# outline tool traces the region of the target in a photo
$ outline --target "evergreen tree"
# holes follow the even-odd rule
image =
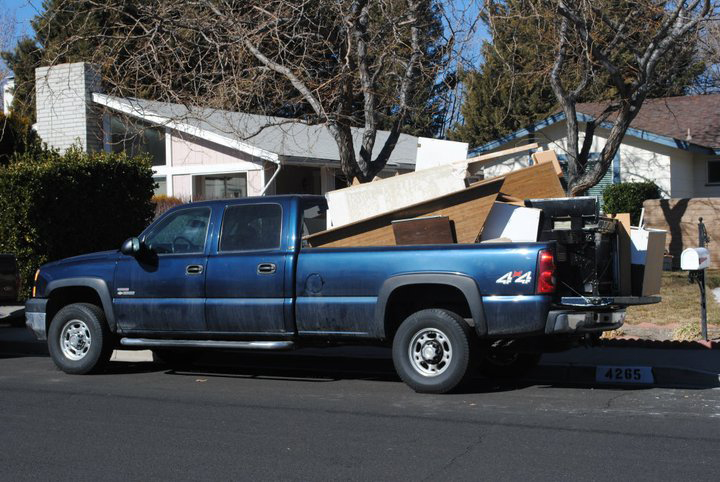
[[[2,57],[6,64],[14,72],[14,93],[12,110],[19,116],[34,122],[35,118],[35,68],[40,65],[40,61],[42,54],[41,50],[37,46],[35,41],[26,37],[19,40],[13,52],[2,52]]]

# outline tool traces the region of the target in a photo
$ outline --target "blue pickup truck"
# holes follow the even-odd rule
[[[626,305],[658,302],[659,298],[619,297],[613,280],[614,238],[612,223],[599,221],[597,213],[570,213],[575,222],[562,224],[563,202],[534,201],[550,214],[541,242],[458,244],[336,248],[309,247],[305,237],[318,230],[327,201],[321,196],[277,196],[191,203],[169,210],[137,237],[130,238],[117,250],[77,256],[43,265],[36,274],[33,295],[26,303],[26,324],[41,341],[46,339],[53,362],[66,373],[83,374],[100,368],[116,347],[152,350],[168,361],[201,348],[259,350],[280,350],[312,345],[372,343],[390,345],[397,374],[416,391],[440,393],[454,389],[478,365],[487,375],[520,373],[536,363],[542,351],[564,348],[622,325]],[[581,227],[569,231],[578,218]]]

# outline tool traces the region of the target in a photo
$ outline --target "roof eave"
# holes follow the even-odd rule
[[[265,150],[223,135],[204,129],[144,110],[133,107],[132,102],[117,99],[104,94],[92,93],[92,100],[96,103],[131,116],[142,119],[152,124],[168,128],[204,139],[217,144],[246,153],[252,156],[278,164],[279,164],[279,154]]]
[[[628,128],[625,135],[645,140],[666,146],[687,151],[713,155],[720,155],[720,148],[716,148],[704,146],[687,141],[657,134],[644,130],[633,128]],[[539,130],[550,126],[566,119],[565,114],[561,112],[553,115],[531,126],[514,132],[504,137],[490,142],[476,148],[468,152],[468,157],[478,156],[477,155],[497,148],[513,140],[527,136]],[[577,111],[578,121],[587,123],[595,119],[591,116]],[[597,126],[609,130],[614,125],[610,122],[605,122]]]

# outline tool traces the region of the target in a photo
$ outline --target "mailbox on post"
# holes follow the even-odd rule
[[[681,269],[689,271],[689,282],[698,284],[700,291],[701,331],[703,339],[708,341],[707,328],[706,286],[705,283],[705,270],[709,267],[710,261],[710,253],[706,247],[710,240],[701,216],[698,225],[698,239],[700,247],[685,249],[681,254]]]
[[[690,271],[703,270],[709,268],[710,258],[709,251],[705,248],[699,247],[697,248],[689,248],[684,250],[681,254],[681,269]]]

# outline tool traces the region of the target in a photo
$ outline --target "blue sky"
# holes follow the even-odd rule
[[[38,13],[42,6],[42,0],[0,0],[3,12],[15,17],[15,35],[16,39],[24,35],[31,35],[32,31],[30,24],[30,20]]]

